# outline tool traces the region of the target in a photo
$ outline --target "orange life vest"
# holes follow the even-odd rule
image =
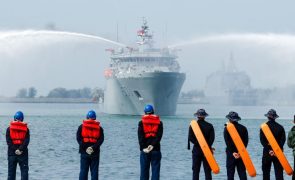
[[[94,120],[84,120],[82,126],[82,132],[83,142],[87,143],[88,142],[92,143],[96,143],[100,136],[100,123],[98,121]]]
[[[154,137],[156,137],[157,131],[158,133],[158,128],[160,123],[160,119],[159,116],[155,115],[143,115],[142,117],[143,129],[145,136],[145,138]]]
[[[22,144],[25,139],[27,131],[28,131],[27,124],[23,122],[16,121],[12,121],[10,124],[10,136],[12,140],[12,143],[18,145]]]

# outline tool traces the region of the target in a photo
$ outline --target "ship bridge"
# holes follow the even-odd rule
[[[150,72],[180,72],[180,67],[177,61],[177,54],[173,53],[168,49],[150,49],[144,51],[134,50],[126,52],[122,49],[120,53],[114,53],[111,57],[110,69],[115,76],[124,74],[128,76],[132,74],[135,75],[139,73]]]

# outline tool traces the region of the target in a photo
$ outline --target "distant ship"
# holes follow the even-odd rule
[[[251,84],[251,80],[249,76],[244,72],[240,71],[236,68],[234,59],[232,54],[231,54],[229,62],[226,68],[225,65],[222,69],[215,72],[209,75],[206,80],[205,90],[204,88],[205,95],[210,104],[238,105],[257,105],[257,95],[256,90],[252,88]]]
[[[104,112],[110,114],[137,115],[143,114],[144,105],[149,104],[154,105],[155,113],[161,115],[175,115],[179,94],[186,77],[185,73],[180,73],[180,66],[177,60],[176,50],[165,48],[160,49],[153,47],[153,36],[149,32],[149,28],[145,19],[143,24],[137,34],[139,40],[137,48],[125,47],[127,48],[122,48],[117,51],[110,49],[111,53],[111,59],[109,67],[105,72],[106,83],[106,87],[104,95]]]

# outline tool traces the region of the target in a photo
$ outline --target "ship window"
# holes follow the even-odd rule
[[[143,100],[143,99],[139,92],[135,90],[134,93],[138,98],[139,100]]]

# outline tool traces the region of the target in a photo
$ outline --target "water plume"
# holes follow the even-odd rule
[[[37,37],[56,36],[63,37],[71,37],[82,38],[92,40],[102,41],[110,43],[118,46],[125,47],[127,46],[123,44],[118,42],[117,42],[101,37],[98,36],[85,34],[72,32],[61,31],[57,31],[39,30],[27,30],[23,31],[4,31],[0,32],[0,41],[3,40],[7,41],[7,40],[11,39],[20,38],[24,38],[28,37],[32,38]]]
[[[26,52],[35,51],[36,48],[40,46],[47,46],[55,43],[59,43],[77,41],[82,41],[103,43],[107,43],[122,47],[127,47],[124,44],[107,39],[102,37],[80,33],[61,31],[37,30],[25,30],[21,31],[0,31],[0,53],[3,55],[14,56],[18,56],[22,52]]]
[[[227,34],[213,35],[195,38],[191,40],[181,42],[170,45],[169,48],[175,48],[187,46],[196,44],[211,43],[233,42],[242,43],[252,43],[258,45],[262,45],[276,47],[290,47],[295,45],[295,35],[289,34],[281,34],[267,33],[263,34],[255,33],[246,33],[242,34],[235,33],[231,34]]]
[[[125,45],[114,41],[97,36],[71,32],[40,30],[24,30],[22,31],[0,31],[0,95],[6,95],[11,96],[15,95],[18,89],[25,87],[35,86],[38,90],[40,95],[45,95],[51,89],[55,87],[65,87],[72,88],[88,86],[89,87],[103,87],[103,70],[108,64],[108,53],[105,52],[105,49],[111,47],[125,47]],[[96,78],[97,75],[102,78]],[[86,69],[88,73],[84,73]]]
[[[228,33],[226,34],[215,34],[203,36],[199,36],[186,41],[180,41],[169,46],[169,48],[183,49],[179,54],[182,69],[195,78],[192,80],[188,77],[185,85],[189,90],[190,86],[188,84],[192,84],[198,81],[201,88],[205,85],[206,77],[211,73],[221,68],[222,63],[228,61],[231,51],[234,55],[238,69],[247,73],[251,78],[253,87],[271,88],[274,87],[286,87],[284,86],[295,84],[294,78],[295,72],[295,34],[263,33]]]
[[[170,48],[185,48],[189,46],[209,44],[219,45],[217,44],[228,45],[236,45],[240,47],[245,47],[249,49],[259,48],[262,51],[266,50],[272,57],[279,58],[281,62],[283,60],[287,62],[294,61],[295,57],[295,35],[289,34],[282,34],[266,33],[262,34],[256,33],[242,33],[240,34],[236,33],[231,34],[224,34],[207,36],[195,38],[191,40],[181,42],[168,46]]]

